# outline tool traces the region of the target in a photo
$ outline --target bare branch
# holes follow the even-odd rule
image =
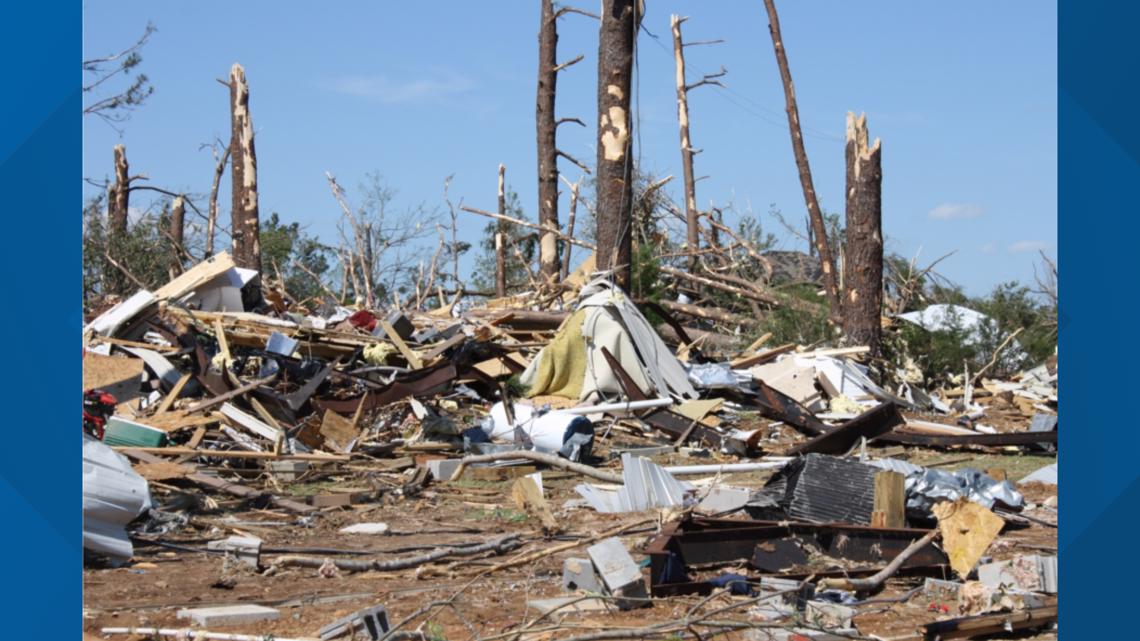
[[[584,58],[584,54],[579,54],[578,56],[568,61],[559,64],[554,67],[552,71],[556,73],[582,61]]]
[[[554,19],[556,20],[566,14],[573,13],[589,17],[600,21],[600,16],[596,14],[580,9],[573,7],[563,7],[554,13]]]
[[[581,169],[587,174],[591,173],[590,169],[583,163],[561,150],[556,150],[556,155],[560,156],[566,159],[577,166]]]
[[[555,125],[558,126],[564,123],[571,122],[575,123],[583,127],[588,126],[581,119],[577,118],[561,118],[555,121]]]

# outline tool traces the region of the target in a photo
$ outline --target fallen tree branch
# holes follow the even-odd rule
[[[853,579],[849,578],[821,579],[818,585],[819,589],[833,588],[861,592],[871,592],[876,590],[889,578],[895,574],[908,559],[934,540],[936,536],[940,533],[940,529],[935,528],[903,550],[884,568],[870,577]]]
[[[400,570],[417,566],[451,556],[471,556],[488,552],[502,554],[521,546],[520,535],[512,534],[482,544],[439,548],[430,553],[389,560],[370,559],[366,560],[349,559],[330,559],[339,569],[352,572]],[[326,558],[294,555],[286,555],[275,559],[275,565],[316,568],[320,568],[330,560]]]

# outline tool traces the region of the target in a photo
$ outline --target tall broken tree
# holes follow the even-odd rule
[[[553,0],[540,0],[541,6],[536,114],[538,169],[539,224],[542,230],[539,241],[540,273],[546,287],[558,281],[559,273],[558,238],[559,223],[558,208],[558,190],[559,172],[557,166],[558,156],[564,157],[589,173],[589,169],[584,164],[557,148],[556,134],[558,125],[570,122],[585,126],[578,118],[556,118],[555,113],[557,73],[581,61],[584,56],[580,55],[560,65],[557,61],[557,20],[567,12],[593,15],[581,10],[567,7],[554,11]]]
[[[803,193],[823,274],[825,288],[830,308],[830,321],[840,325],[843,312],[836,271],[829,245],[825,225],[813,184],[803,139],[794,87],[782,38],[774,0],[764,0],[769,20],[769,28],[783,84],[786,102],[786,111],[788,118],[793,150]]]
[[[881,312],[883,288],[883,248],[881,210],[881,143],[877,138],[869,147],[866,114],[857,117],[848,111],[846,131],[846,216],[847,244],[844,265],[843,333],[849,342],[870,347],[871,356],[879,356],[881,343]]]
[[[230,145],[232,188],[231,230],[233,259],[238,266],[257,270],[261,269],[257,180],[257,169],[253,130],[249,105],[249,90],[243,67],[235,62],[230,73],[231,140]],[[251,290],[250,295],[255,300],[260,298],[260,292]]]
[[[691,255],[690,262],[690,269],[696,269],[700,242],[699,214],[696,203],[693,157],[700,151],[691,147],[688,96],[688,91],[704,85],[714,85],[723,86],[717,78],[724,76],[728,72],[722,67],[718,73],[704,75],[700,81],[689,85],[686,80],[684,52],[684,47],[702,44],[712,44],[721,41],[713,41],[686,43],[682,41],[681,26],[688,18],[672,15],[671,22],[675,63],[675,73],[683,173],[685,198],[686,238],[686,246]]]
[[[507,296],[506,265],[506,239],[509,232],[508,224],[501,219],[496,221],[496,230],[494,236],[495,264],[495,287],[496,297],[501,298]],[[500,164],[498,170],[498,188],[497,211],[500,216],[506,216],[505,169],[505,165]]]
[[[120,144],[113,147],[115,181],[108,188],[108,228],[106,252],[109,262],[120,265],[125,261],[121,253],[128,230],[128,218],[130,185],[129,168],[124,145]],[[107,291],[120,292],[127,286],[125,275],[116,270],[104,270],[104,286]]]
[[[641,19],[642,3],[637,0],[602,0],[601,23],[599,33],[598,78],[598,138],[596,171],[597,267],[601,270],[612,270],[617,284],[628,292],[632,279],[631,259],[632,251],[632,123],[630,111],[631,85],[635,42]]]

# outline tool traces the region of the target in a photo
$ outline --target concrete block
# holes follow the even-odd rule
[[[377,605],[350,614],[322,627],[318,633],[323,641],[356,632],[361,632],[373,641],[379,641],[390,629],[386,608],[382,605]],[[355,633],[352,638],[358,638]]]
[[[344,527],[339,530],[340,533],[378,535],[384,535],[388,533],[390,528],[387,523],[377,522],[366,522],[364,523],[359,523]]]
[[[205,627],[215,627],[231,625],[246,624],[279,619],[280,615],[279,611],[273,608],[250,604],[190,609],[178,610],[177,619],[190,619],[193,624]]]
[[[232,536],[222,540],[210,541],[207,546],[209,550],[223,550],[228,556],[232,556],[242,562],[255,568],[259,567],[261,540],[254,537]]]
[[[648,595],[645,582],[640,568],[618,538],[609,538],[587,548],[588,555],[609,593],[618,598],[617,604],[622,610],[648,605],[648,601],[636,601],[619,598],[624,597],[632,599],[646,599]]]
[[[293,482],[309,469],[309,461],[284,460],[282,461],[269,461],[268,466],[271,473],[277,480],[287,482]]]
[[[461,459],[433,459],[426,462],[427,466],[434,479],[438,481],[449,481],[460,464]]]
[[[564,560],[562,579],[562,588],[568,591],[581,590],[596,593],[604,593],[604,587],[601,580],[595,571],[590,558],[569,558]]]

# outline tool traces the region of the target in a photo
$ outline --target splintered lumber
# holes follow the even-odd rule
[[[845,453],[863,438],[870,440],[885,434],[904,422],[894,402],[888,401],[862,413],[849,421],[788,451],[789,455],[813,453],[840,455]]]
[[[775,348],[769,349],[753,355],[739,358],[730,362],[731,367],[735,369],[745,369],[770,362],[781,355],[795,350],[795,344],[790,343]]]
[[[392,325],[386,319],[378,319],[379,324],[387,335],[407,361],[409,365],[412,369],[418,369],[422,368],[423,364],[421,359],[415,352],[411,350]]]
[[[188,455],[221,458],[263,459],[282,460],[291,460],[325,462],[347,462],[352,458],[347,455],[323,454],[316,453],[276,454],[269,452],[231,450],[227,451],[209,450],[201,450],[184,447],[142,447],[121,446],[112,448],[130,455],[131,453],[160,454],[174,456]]]
[[[185,386],[192,377],[192,374],[186,373],[181,376],[159,406],[155,413],[156,416],[163,414],[168,411],[180,394]]]
[[[247,393],[261,386],[272,382],[276,376],[275,374],[255,380],[247,384],[233,390],[203,401],[185,410],[187,414],[194,413],[210,408]]]
[[[228,253],[223,251],[201,262],[172,280],[162,287],[154,291],[154,295],[157,300],[178,299],[231,269],[235,266],[234,260]]]
[[[194,483],[244,498],[250,498],[263,495],[261,491],[242,485],[228,482],[217,477],[196,472],[188,474],[183,478]],[[310,513],[317,509],[308,505],[287,499],[271,496],[271,502],[276,506],[301,513]],[[148,463],[159,463],[165,460],[149,452],[138,448],[123,448],[123,453],[130,458]]]
[[[524,476],[517,479],[512,487],[512,498],[519,509],[528,511],[536,515],[542,524],[544,530],[548,532],[555,532],[560,530],[559,523],[554,517],[535,479],[529,476]]]
[[[875,474],[874,481],[874,509],[872,513],[872,527],[897,529],[905,527],[905,475],[893,471],[885,470]]]
[[[556,455],[524,450],[502,452],[469,456],[462,459],[452,474],[451,479],[459,479],[468,465],[506,460],[526,459],[567,470],[608,483],[624,483],[621,476],[600,471],[590,466],[569,461]]]

